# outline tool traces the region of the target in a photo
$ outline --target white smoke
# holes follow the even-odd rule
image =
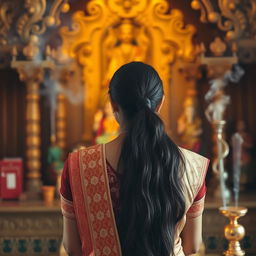
[[[213,79],[209,82],[211,86],[210,87],[209,91],[206,93],[205,98],[206,101],[209,101],[215,96],[218,91],[222,90],[227,86],[229,82],[237,83],[245,73],[242,67],[237,64],[235,64],[232,69],[227,71],[224,75],[224,76],[217,78]]]
[[[230,97],[230,96],[224,94],[224,89],[228,84],[230,82],[238,82],[243,75],[244,74],[244,70],[238,65],[234,65],[232,70],[227,71],[222,77],[216,78],[210,81],[210,85],[211,85],[209,90],[206,94],[205,96],[205,100],[209,102],[209,104],[205,112],[207,118],[210,122],[215,121],[219,121],[223,120],[223,116],[227,106],[231,102]]]

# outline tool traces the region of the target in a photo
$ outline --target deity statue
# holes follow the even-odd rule
[[[113,115],[110,103],[107,99],[107,95],[108,87],[110,80],[117,69],[121,66],[132,61],[145,61],[148,44],[148,40],[143,29],[144,28],[138,28],[133,24],[131,20],[126,19],[116,28],[110,28],[106,40],[103,45],[106,55],[108,61],[107,62],[105,74],[103,78],[99,108],[95,115],[94,122],[95,143],[105,143],[113,139],[118,135],[119,127]]]
[[[195,152],[199,152],[200,150],[200,140],[199,138],[202,133],[201,123],[202,123],[200,118],[198,117],[196,109],[197,106],[195,97],[191,95],[188,95],[185,100],[184,103],[184,108],[183,112],[179,118],[178,120],[178,124],[177,131],[180,136],[181,142],[183,147],[187,149],[191,150]]]
[[[149,41],[147,37],[143,28],[139,28],[139,32],[135,30],[138,30],[131,20],[125,18],[115,31],[112,27],[109,30],[109,34],[107,38],[105,43],[106,47],[106,54],[109,61],[108,63],[106,72],[103,81],[103,86],[108,86],[109,82],[113,75],[116,70],[121,66],[132,61],[145,61],[148,47],[148,43]]]
[[[93,129],[95,134],[95,142],[98,144],[106,143],[114,139],[118,136],[119,129],[119,125],[115,119],[112,111],[111,104],[108,102],[105,106],[103,110],[99,109],[95,116],[94,125]]]

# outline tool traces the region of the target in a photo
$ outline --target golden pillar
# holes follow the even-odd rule
[[[13,56],[11,64],[11,67],[17,70],[19,74],[20,80],[25,82],[27,91],[26,96],[26,157],[27,179],[26,189],[28,194],[28,199],[38,199],[40,195],[42,182],[41,181],[41,146],[40,123],[41,119],[40,114],[40,93],[39,95],[40,84],[44,78],[44,70],[53,68],[52,62],[48,60],[43,60],[41,61],[35,60],[39,52],[39,46],[38,48],[39,41],[38,36],[32,35],[27,45],[23,49],[23,54],[27,60],[17,60],[17,49],[13,48],[12,54]]]
[[[52,142],[56,143],[58,146],[64,150],[66,146],[66,97],[62,91],[58,91],[56,95],[56,109],[54,115],[55,118],[51,121],[54,122],[54,128],[51,135],[54,138],[51,138]],[[57,63],[51,71],[51,80],[56,82],[54,83],[59,84],[60,88],[68,88],[73,72],[71,67],[72,63],[59,63],[59,61],[58,56],[54,56]]]
[[[27,182],[27,186],[28,198],[35,199],[39,197],[39,193],[41,189],[41,174],[40,170],[41,166],[41,156],[40,121],[41,120],[40,113],[40,103],[39,86],[43,79],[43,70],[40,66],[24,65],[28,63],[22,62],[13,62],[11,66],[17,69],[20,77],[20,80],[25,82],[27,91],[26,96],[26,152]]]
[[[57,97],[57,101],[56,118],[56,141],[59,147],[60,147],[63,149],[65,149],[66,145],[66,113],[65,102],[65,98],[64,94],[60,93],[59,93]]]

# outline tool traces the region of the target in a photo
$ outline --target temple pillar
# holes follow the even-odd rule
[[[26,86],[26,151],[26,166],[27,170],[26,179],[27,177],[26,185],[26,189],[28,196],[28,198],[33,199],[39,198],[39,194],[41,190],[41,184],[42,186],[40,167],[41,169],[41,132],[40,123],[41,119],[40,112],[40,97],[39,92],[40,84],[43,79],[43,69],[38,66],[27,65],[29,66],[21,65],[19,66],[14,63],[11,67],[17,68],[20,78],[20,80],[25,82]]]
[[[11,67],[18,71],[20,80],[26,83],[26,168],[27,172],[26,177],[26,187],[27,197],[30,199],[36,199],[40,198],[41,186],[42,186],[41,175],[41,131],[40,124],[41,120],[40,111],[40,92],[39,94],[40,85],[43,81],[44,77],[44,70],[53,68],[53,63],[49,60],[39,60],[37,59],[39,52],[39,38],[32,34],[27,44],[23,49],[23,54],[27,60],[17,60],[18,51],[14,46],[12,53],[12,57]]]
[[[66,111],[65,102],[65,98],[64,94],[60,93],[57,96],[57,100],[56,119],[56,141],[59,147],[63,149],[65,149],[66,145]]]

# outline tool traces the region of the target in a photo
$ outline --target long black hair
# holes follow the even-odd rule
[[[178,221],[183,217],[185,209],[185,202],[182,190],[181,177],[183,168],[181,168],[183,161],[181,153],[178,148],[167,135],[165,132],[163,122],[155,111],[157,107],[161,102],[164,93],[162,82],[157,72],[149,65],[139,62],[131,62],[118,69],[111,80],[109,91],[111,99],[120,107],[123,112],[126,123],[126,135],[123,143],[118,165],[118,170],[120,173],[120,211],[117,217],[117,224],[122,250],[123,256],[165,256],[173,254],[174,246],[175,228]]]

